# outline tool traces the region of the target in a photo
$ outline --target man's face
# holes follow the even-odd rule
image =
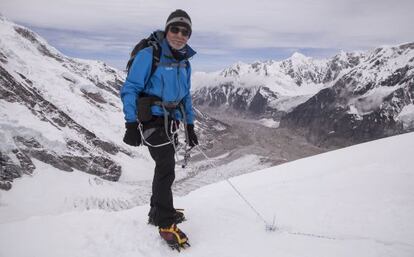
[[[170,27],[167,33],[166,37],[171,47],[175,49],[175,50],[179,50],[183,48],[186,45],[189,38],[189,32],[185,27],[181,26],[170,26]]]

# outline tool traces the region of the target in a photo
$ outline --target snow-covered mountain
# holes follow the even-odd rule
[[[295,53],[288,59],[281,61],[275,61],[257,62],[250,64],[239,62],[220,72],[207,74],[203,73],[195,73],[193,83],[196,89],[194,95],[194,101],[196,105],[202,107],[204,106],[224,108],[228,110],[233,109],[239,112],[250,114],[258,118],[271,117],[278,119],[298,105],[304,102],[320,90],[328,86],[344,72],[359,64],[364,57],[362,53],[348,53],[342,52],[330,59],[322,60],[317,60],[303,55],[299,53]]]
[[[258,62],[251,64],[238,63],[220,72],[207,74],[199,73],[195,75],[194,83],[196,87],[194,101],[197,106],[208,111],[221,110],[233,111],[258,119],[271,117],[277,121],[281,120],[281,126],[302,130],[312,142],[319,144],[324,143],[328,146],[332,144],[345,145],[414,130],[413,86],[414,60],[414,42],[400,46],[379,48],[367,53],[358,52],[352,53],[341,52],[332,58],[324,60],[316,60],[297,53],[287,60],[277,61]],[[335,139],[326,141],[327,137]]]
[[[116,160],[118,154],[129,156],[133,155],[129,150],[119,145],[123,123],[118,93],[125,75],[101,62],[68,58],[52,47],[43,39],[28,29],[0,17],[0,145],[1,180],[3,189],[11,186],[8,182],[24,173],[29,174],[35,169],[32,158],[38,159],[62,170],[69,171],[76,169],[91,173],[112,180],[118,180],[122,168]]]
[[[280,126],[301,129],[311,141],[319,144],[332,145],[343,145],[365,141],[414,130],[414,43],[399,45],[400,46],[379,48],[367,54],[363,61],[337,79],[333,85],[320,91],[306,102],[298,106],[291,112],[282,118]]]
[[[325,256],[347,257],[352,256],[375,257],[410,257],[414,256],[414,174],[412,166],[412,150],[414,146],[414,132],[363,144],[307,158],[233,178],[228,179],[270,225],[274,222],[276,232],[265,231],[265,224],[238,195],[226,180],[199,189],[183,197],[175,197],[175,205],[184,209],[188,220],[178,226],[189,236],[191,247],[182,251],[179,256],[253,256],[270,257]],[[144,257],[178,256],[178,252],[172,252],[159,236],[157,228],[147,224],[148,206],[140,206],[130,209],[114,208],[118,211],[105,211],[103,203],[101,209],[88,209],[72,205],[71,199],[77,199],[81,196],[90,196],[99,205],[102,199],[113,199],[126,204],[134,192],[128,192],[128,183],[104,181],[88,174],[77,172],[69,175],[58,171],[50,165],[41,164],[33,178],[26,176],[16,181],[13,190],[0,192],[0,256],[27,257],[37,256],[48,257],[72,257],[76,256],[123,257],[131,256]],[[227,170],[240,169],[244,163],[236,162],[228,165]]]

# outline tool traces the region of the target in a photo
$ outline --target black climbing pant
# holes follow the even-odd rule
[[[150,154],[155,162],[155,167],[153,181],[152,183],[151,210],[149,215],[152,215],[155,224],[162,228],[170,226],[174,221],[175,209],[173,203],[173,197],[171,188],[175,178],[175,151],[172,144],[168,144],[160,147],[154,147],[148,146]],[[157,127],[157,129],[146,139],[148,143],[155,146],[169,141],[165,131],[164,127]]]

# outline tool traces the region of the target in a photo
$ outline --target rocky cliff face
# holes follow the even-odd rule
[[[105,124],[119,122],[118,126],[122,126],[122,117],[112,121],[104,116],[115,117],[122,113],[118,93],[124,77],[122,73],[100,62],[72,59],[65,56],[49,45],[40,37],[26,28],[12,23],[1,17],[0,22],[0,90],[0,189],[10,189],[12,180],[24,174],[31,174],[36,166],[34,160],[39,160],[65,171],[81,170],[107,179],[116,181],[121,173],[121,167],[112,157],[121,152],[127,155],[132,155],[129,151],[120,146],[118,139],[111,139],[111,133],[117,130],[116,126]],[[100,131],[99,127],[110,126],[108,130]]]

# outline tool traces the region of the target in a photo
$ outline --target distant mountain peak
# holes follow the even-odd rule
[[[296,60],[308,60],[312,58],[310,57],[308,57],[303,54],[299,52],[294,52],[289,59]]]

